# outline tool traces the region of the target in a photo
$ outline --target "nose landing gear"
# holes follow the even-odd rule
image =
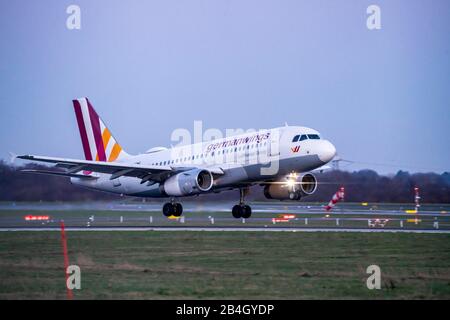
[[[244,198],[245,196],[248,192],[248,188],[241,188],[240,191],[240,203],[232,207],[232,214],[234,218],[246,218],[244,219],[250,218],[252,211],[250,206],[245,204],[244,202]]]

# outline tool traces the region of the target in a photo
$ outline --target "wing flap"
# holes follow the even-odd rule
[[[59,176],[70,177],[85,179],[97,179],[97,177],[87,175],[71,173],[61,172],[55,171],[41,170],[23,169],[25,170],[20,170],[21,172],[38,174],[53,175]]]

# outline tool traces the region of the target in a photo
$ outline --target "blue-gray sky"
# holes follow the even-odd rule
[[[168,146],[173,128],[192,129],[194,120],[202,120],[204,128],[268,128],[288,124],[309,126],[318,130],[335,144],[341,157],[364,163],[352,166],[348,169],[372,168],[386,174],[402,168],[411,171],[450,171],[450,36],[450,1],[391,0],[387,1],[344,0],[340,1],[301,1],[223,0],[95,1],[73,0],[10,1],[0,0],[0,157],[7,158],[7,152],[26,153],[81,158],[83,154],[71,102],[73,98],[87,96],[120,143],[130,153],[137,153],[157,145]],[[72,3],[81,7],[81,30],[68,30],[66,9]],[[368,30],[366,7],[376,3],[381,9],[381,30]]]

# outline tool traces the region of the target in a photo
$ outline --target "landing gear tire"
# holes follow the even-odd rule
[[[234,205],[232,209],[232,213],[233,217],[237,219],[242,217],[242,206],[240,205]]]
[[[242,208],[242,218],[246,218],[244,219],[250,218],[252,211],[250,206],[248,205],[243,205],[241,206]]]
[[[164,216],[168,217],[172,215],[173,208],[172,207],[174,206],[170,203],[165,203],[163,207],[163,212]]]
[[[250,206],[241,204],[242,205],[237,205],[233,206],[232,213],[233,217],[238,219],[241,218],[246,218],[244,219],[250,218],[251,214],[251,208]]]
[[[183,208],[181,204],[179,203],[175,203],[174,206],[174,211],[173,215],[177,217],[181,216],[183,212]]]
[[[165,217],[173,216],[178,217],[182,215],[183,209],[182,205],[179,203],[165,203],[162,210]]]
[[[240,190],[239,188],[240,194],[240,203],[232,207],[232,214],[234,218],[246,218],[244,219],[250,218],[252,211],[250,206],[244,204],[244,199],[246,194],[248,194],[249,189],[247,188],[241,188]]]

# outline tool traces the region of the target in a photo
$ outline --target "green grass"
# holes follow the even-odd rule
[[[402,234],[231,232],[67,232],[70,263],[79,265],[82,273],[82,289],[75,292],[75,299],[178,299],[182,298],[205,299],[214,298],[237,299],[339,299],[343,298],[382,299],[450,299],[450,236],[442,234]],[[0,299],[65,299],[65,294],[62,249],[59,232],[1,232],[0,237]],[[380,265],[382,273],[382,290],[368,290],[365,283],[367,278],[366,267],[372,264]]]

